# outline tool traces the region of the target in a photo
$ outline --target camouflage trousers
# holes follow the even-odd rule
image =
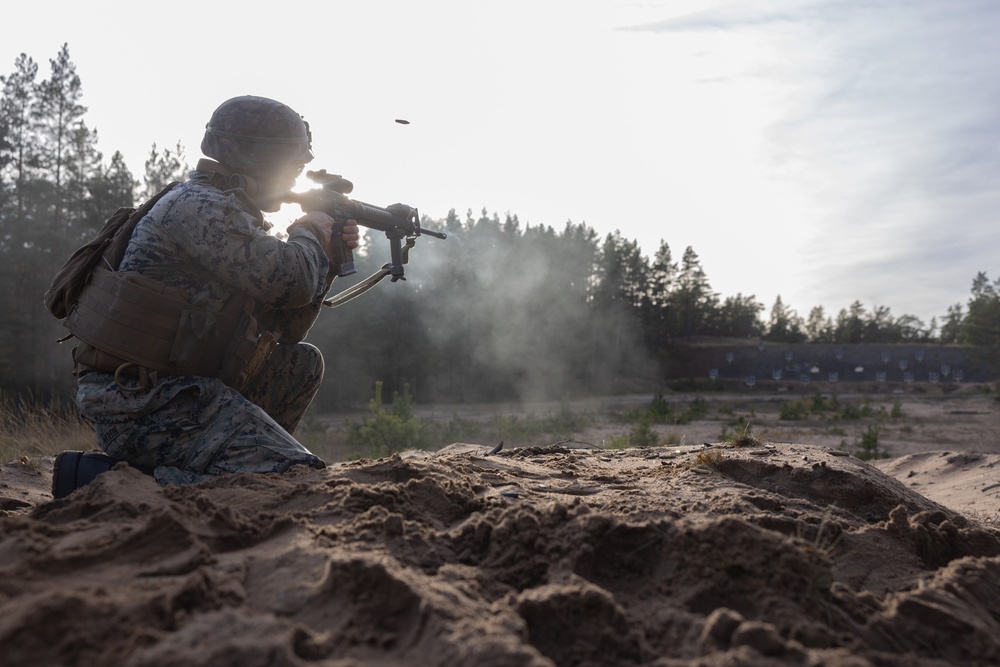
[[[83,417],[94,426],[100,448],[110,456],[151,469],[161,485],[191,483],[221,475],[242,472],[283,472],[296,463],[321,468],[326,464],[291,436],[319,389],[325,367],[319,349],[307,343],[277,346],[254,382],[241,394],[215,378],[188,376],[164,376],[150,389],[133,390],[119,385],[110,373],[90,372],[79,379],[76,401]]]

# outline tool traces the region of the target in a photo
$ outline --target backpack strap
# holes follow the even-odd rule
[[[149,211],[159,199],[178,183],[174,181],[137,209],[133,207],[122,207],[108,219],[99,233],[90,241],[72,253],[54,277],[43,298],[46,307],[54,317],[61,320],[65,318],[76,302],[82,289],[90,282],[93,269],[102,263],[114,270],[119,264],[136,225]]]
[[[160,199],[180,183],[175,181],[170,183],[159,192],[136,209],[112,239],[111,243],[102,255],[103,260],[110,270],[117,270],[130,241],[135,228],[140,221],[147,215]]]

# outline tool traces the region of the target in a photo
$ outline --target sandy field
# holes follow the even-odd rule
[[[886,422],[882,441],[894,457],[871,464],[836,448],[862,425],[781,421],[767,399],[732,411],[752,411],[759,442],[738,447],[717,438],[731,411],[712,411],[707,422],[673,427],[676,444],[617,450],[595,448],[596,431],[569,443],[489,446],[474,443],[269,476],[238,475],[188,487],[160,488],[149,478],[122,465],[69,497],[55,502],[49,492],[52,459],[9,462],[0,471],[0,661],[5,665],[349,666],[374,665],[567,666],[571,665],[929,667],[1000,664],[1000,450],[995,437],[999,404],[989,396],[903,398],[901,418]]]

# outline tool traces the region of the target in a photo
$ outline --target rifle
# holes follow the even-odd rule
[[[369,278],[375,282],[390,274],[392,282],[405,279],[404,270],[409,248],[413,247],[416,237],[424,235],[446,240],[447,234],[421,227],[417,209],[401,204],[394,204],[384,208],[351,199],[346,196],[353,190],[353,183],[339,175],[331,174],[324,170],[306,172],[307,177],[321,186],[304,192],[288,192],[282,199],[288,203],[297,203],[306,211],[315,210],[325,212],[335,220],[333,248],[340,278],[356,273],[352,250],[338,239],[346,220],[353,220],[359,225],[384,232],[390,243],[390,262],[384,265],[380,273]],[[404,238],[408,241],[404,249],[401,242]]]

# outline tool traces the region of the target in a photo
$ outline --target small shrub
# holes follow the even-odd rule
[[[867,398],[862,403],[850,402],[840,402],[834,397],[836,408],[834,411],[834,418],[843,420],[856,421],[864,418],[877,417],[886,417],[888,414],[884,407],[874,408]],[[835,404],[831,402],[831,408]]]
[[[737,448],[759,446],[762,444],[756,433],[751,430],[748,421],[742,432],[733,435],[723,440]]]
[[[651,447],[657,445],[660,439],[659,435],[652,427],[652,416],[648,411],[644,411],[641,417],[634,423],[632,427],[626,435],[612,436],[606,445],[611,448],[618,449],[633,447]]]
[[[662,393],[658,393],[653,398],[648,408],[649,413],[659,422],[663,423],[667,421],[671,413],[671,406]]]
[[[716,468],[720,462],[724,460],[725,456],[721,451],[709,449],[701,451],[695,456],[695,464],[712,468]]]
[[[656,445],[659,441],[659,437],[648,420],[642,420],[631,429],[628,437],[630,445],[636,447],[651,447]]]
[[[645,410],[632,410],[627,413],[626,420],[630,423],[638,424],[645,420],[651,420],[655,423],[680,425],[688,424],[692,421],[703,418],[709,412],[709,402],[704,398],[698,395],[690,402],[684,410],[680,410],[677,405],[667,401],[662,393],[657,393]]]
[[[729,424],[745,430],[748,427],[755,417],[755,415],[752,411],[750,415],[736,415],[736,418]]]
[[[667,445],[683,445],[685,439],[683,435],[674,432],[670,432],[663,436],[660,440],[660,444]]]
[[[779,416],[779,420],[794,421],[808,420],[810,412],[809,407],[802,401],[793,401],[782,404]]]
[[[690,403],[688,406],[687,412],[692,421],[702,418],[708,413],[709,407],[708,401],[704,398],[700,396],[696,396]]]
[[[612,435],[606,443],[606,447],[612,449],[625,449],[630,447],[629,436],[627,435]]]
[[[879,435],[882,428],[877,424],[873,424],[868,427],[859,440],[854,443],[854,455],[858,458],[864,460],[883,459],[890,458],[890,454],[879,446]]]
[[[419,448],[421,444],[421,423],[414,417],[412,398],[409,393],[409,385],[404,385],[404,395],[395,394],[391,412],[385,409],[382,400],[382,382],[376,383],[375,397],[369,402],[369,415],[363,423],[349,425],[349,435],[352,445],[362,448],[371,456],[377,458],[409,449]]]

